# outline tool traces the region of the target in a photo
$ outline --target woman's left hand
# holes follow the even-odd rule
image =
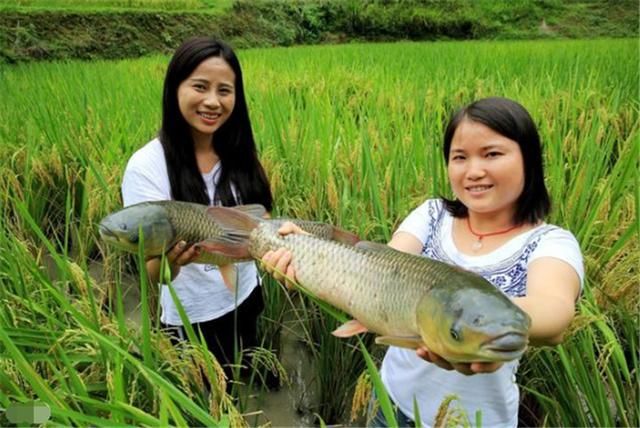
[[[491,373],[496,371],[504,364],[501,362],[484,362],[462,363],[453,363],[446,360],[439,355],[429,350],[425,347],[419,347],[416,352],[419,357],[427,361],[432,363],[445,370],[455,370],[465,375],[472,375],[482,373]]]
[[[265,253],[262,258],[263,265],[266,271],[274,277],[274,279],[283,284],[290,289],[294,286],[289,280],[296,280],[295,270],[291,262],[292,258],[292,253],[284,248],[280,248],[273,251],[270,250]],[[278,233],[283,236],[293,233],[296,234],[309,234],[293,223],[288,221],[279,228]]]

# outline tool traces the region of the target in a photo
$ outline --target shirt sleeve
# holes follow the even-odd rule
[[[579,244],[574,235],[565,229],[557,228],[544,235],[541,239],[536,249],[531,254],[528,261],[530,263],[539,258],[544,257],[552,257],[563,261],[573,267],[579,277],[580,283],[580,287],[582,290],[584,279],[584,268],[583,259]]]
[[[146,201],[167,200],[172,199],[161,187],[156,179],[145,173],[138,168],[127,166],[124,175],[122,183],[122,193],[123,203],[124,207]]]
[[[394,233],[403,232],[407,232],[414,236],[424,245],[429,235],[432,231],[434,216],[434,212],[438,212],[438,208],[439,201],[434,199],[429,199],[410,213],[400,225]]]

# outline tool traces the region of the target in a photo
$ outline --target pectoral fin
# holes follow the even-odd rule
[[[214,239],[206,239],[195,244],[195,246],[205,252],[234,259],[241,260],[249,259],[251,256],[249,252],[249,247],[248,242],[240,243],[229,243],[220,238],[216,238]]]
[[[417,349],[418,347],[425,346],[424,342],[422,340],[419,336],[379,336],[375,338],[375,343],[380,345],[393,346],[411,349]]]
[[[362,324],[356,320],[350,320],[342,325],[332,332],[332,335],[342,338],[350,337],[358,334],[367,332],[369,330]]]
[[[225,284],[232,294],[235,294],[237,279],[237,273],[236,268],[234,264],[227,264],[229,265],[219,266],[219,270]]]

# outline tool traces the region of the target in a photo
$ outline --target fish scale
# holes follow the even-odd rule
[[[394,251],[385,251],[373,252],[334,242],[323,241],[308,235],[294,234],[281,237],[272,225],[261,223],[250,236],[252,244],[249,250],[254,257],[259,258],[267,251],[283,247],[292,252],[292,263],[295,270],[297,280],[315,295],[348,313],[377,333],[406,336],[418,334],[418,330],[415,316],[418,302],[436,283],[444,278],[449,270],[448,266],[428,259]]]

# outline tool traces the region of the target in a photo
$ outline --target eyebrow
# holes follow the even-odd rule
[[[503,146],[499,144],[490,144],[481,148],[483,149],[481,150],[487,151],[497,149],[504,149],[504,146]]]

